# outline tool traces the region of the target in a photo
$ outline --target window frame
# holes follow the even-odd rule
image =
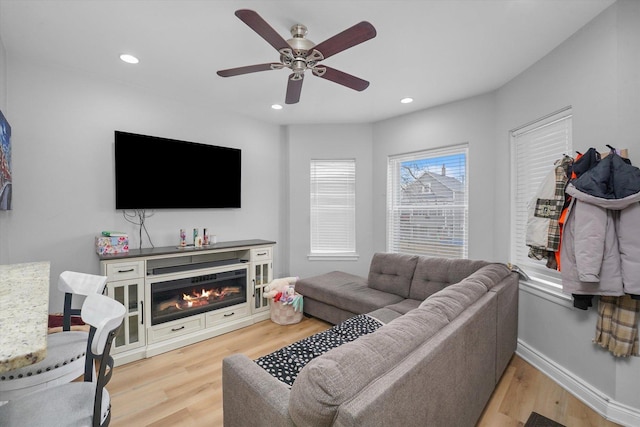
[[[512,263],[519,266],[527,274],[528,279],[521,277],[519,281],[530,287],[530,291],[546,298],[550,295],[560,299],[570,301],[570,296],[562,292],[562,281],[560,272],[546,267],[544,261],[525,260],[522,256],[523,251],[528,251],[525,243],[527,214],[527,202],[535,195],[545,176],[553,170],[554,161],[560,159],[564,154],[571,155],[573,148],[573,115],[571,106],[566,107],[523,125],[509,131],[510,163],[511,167],[510,212],[510,224],[509,255]],[[518,143],[525,141],[518,139],[527,135],[532,136],[538,131],[542,132],[553,125],[564,125],[566,134],[565,146],[561,149],[559,144],[557,152],[550,153],[548,148],[537,153],[545,159],[551,159],[547,165],[541,165],[545,160],[536,163],[536,167],[546,166],[546,170],[540,179],[526,185],[527,189],[526,195],[518,194],[522,186],[518,179],[525,179],[524,175],[529,175],[531,171],[523,172],[523,165],[518,162]],[[533,153],[528,152],[526,156],[527,162],[531,161]],[[522,231],[523,221],[525,229]]]
[[[451,145],[426,149],[418,151],[387,156],[387,187],[386,210],[386,252],[400,252],[399,243],[402,237],[401,224],[401,210],[414,209],[416,207],[404,206],[399,202],[398,190],[400,186],[400,169],[403,162],[431,160],[453,155],[464,155],[464,171],[463,169],[464,182],[460,181],[464,189],[464,196],[461,204],[451,205],[441,205],[439,212],[451,211],[462,212],[462,227],[452,235],[453,238],[462,240],[462,245],[460,258],[444,252],[434,251],[430,253],[425,253],[421,251],[407,252],[401,253],[414,253],[424,256],[457,259],[467,259],[469,247],[469,143]],[[425,204],[423,210],[438,210],[437,204],[431,205]],[[429,243],[429,238],[425,238],[425,242]],[[433,190],[429,187],[429,193]]]
[[[357,178],[357,163],[355,158],[323,159],[310,159],[309,166],[310,188],[309,247],[308,260],[356,260],[360,257],[357,251],[356,216]],[[320,243],[319,238],[323,228],[326,232],[327,225],[315,221],[328,221],[335,220],[335,215],[342,216],[341,220],[347,221],[338,229],[348,235],[344,246],[326,247],[327,243]],[[344,198],[345,205],[341,208],[336,205],[318,204],[318,187],[324,185],[324,190],[331,189],[337,190],[340,192],[333,195],[334,199]],[[338,182],[328,183],[327,176],[317,175],[318,167],[330,168],[324,170],[346,179]],[[332,218],[320,216],[323,210],[327,213],[328,209],[334,211]],[[338,165],[342,164],[342,168],[329,169]],[[323,178],[326,182],[318,182],[318,178]]]

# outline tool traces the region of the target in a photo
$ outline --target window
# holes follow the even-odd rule
[[[355,202],[355,159],[344,159],[342,160],[311,160],[310,168],[311,196],[310,217],[311,227],[311,248],[310,259],[317,257],[325,258],[330,257],[356,257]]]
[[[511,245],[511,258],[513,263],[519,266],[536,282],[559,289],[561,281],[559,272],[546,267],[546,260],[537,260],[529,257],[529,247],[525,245],[528,214],[528,205],[537,192],[545,177],[553,171],[555,161],[562,158],[564,154],[570,155],[572,151],[572,117],[570,107],[515,130],[511,131],[512,174]]]
[[[387,251],[448,258],[467,258],[468,248],[468,205],[467,158],[468,148],[466,144],[418,152],[390,157],[388,161],[387,184]]]

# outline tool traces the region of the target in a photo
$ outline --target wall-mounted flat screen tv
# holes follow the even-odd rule
[[[173,209],[196,208],[241,208],[241,150],[237,149],[137,134],[119,131],[115,131],[115,201],[116,209]]]

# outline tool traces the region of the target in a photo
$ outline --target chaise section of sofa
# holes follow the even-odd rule
[[[457,259],[450,267],[439,265],[427,281],[436,291],[404,314],[387,307],[380,307],[367,314],[386,323],[373,332],[341,345],[315,357],[303,367],[290,388],[244,355],[233,355],[223,360],[223,394],[225,426],[370,426],[409,425],[432,426],[454,425],[462,427],[475,425],[515,349],[516,344],[518,279],[505,265]],[[465,272],[469,273],[458,282],[444,285]],[[416,267],[425,259],[419,258]]]
[[[391,253],[374,253],[367,278],[339,271],[335,271],[314,277],[298,279],[295,290],[304,296],[305,314],[336,324],[356,315],[370,312],[382,308],[386,308],[402,314],[418,307],[422,301],[432,294],[450,285],[458,282],[489,263],[485,261],[469,260],[457,260]]]
[[[334,324],[340,323],[357,314],[367,313],[376,309],[403,301],[405,298],[394,293],[389,293],[370,287],[365,278],[339,271],[334,271],[308,279],[299,279],[296,283],[296,291],[304,296],[304,309],[306,314],[319,318]]]

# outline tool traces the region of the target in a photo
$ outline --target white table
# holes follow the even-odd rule
[[[39,362],[46,357],[48,322],[49,280],[50,262],[35,262],[29,263],[6,265],[0,265],[0,373],[8,371]]]

